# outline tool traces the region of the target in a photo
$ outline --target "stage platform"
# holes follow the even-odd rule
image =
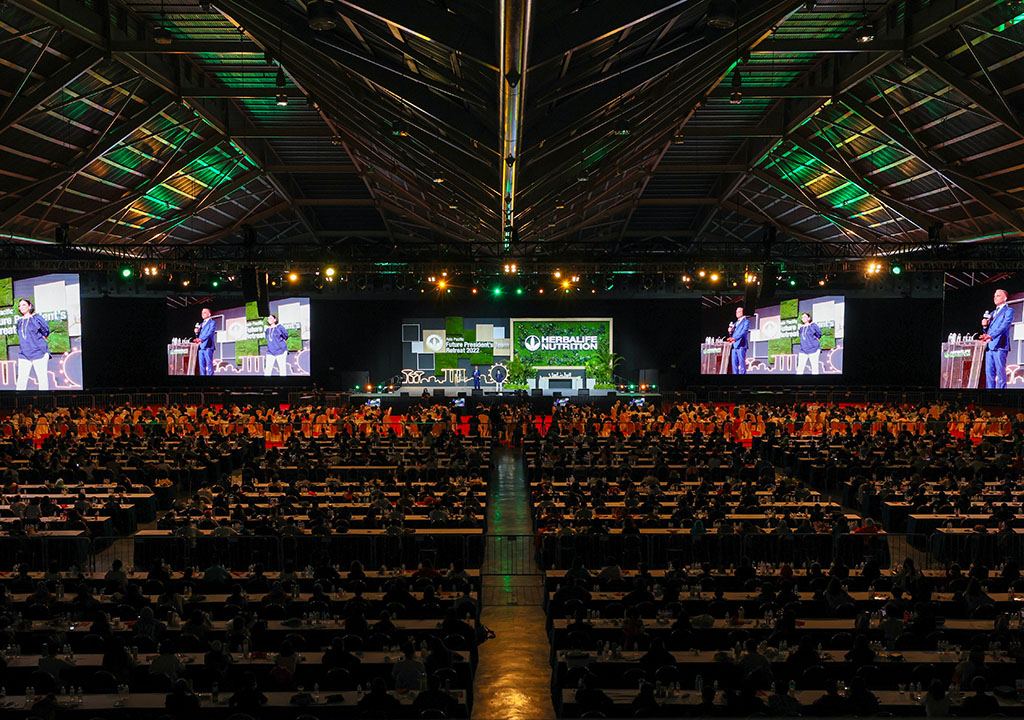
[[[370,393],[353,393],[353,397],[390,397],[397,398],[401,397],[424,398],[424,389],[429,393],[428,397],[446,398],[471,397],[477,399],[491,397],[499,398],[530,397],[571,398],[587,398],[624,396],[621,391],[611,390],[591,390],[586,394],[582,394],[577,390],[506,390],[499,392],[493,389],[482,389],[480,394],[474,394],[473,388],[455,387],[418,387],[399,388],[392,392]]]

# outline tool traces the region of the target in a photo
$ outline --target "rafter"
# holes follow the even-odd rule
[[[968,172],[961,167],[952,168],[950,162],[936,151],[928,149],[915,138],[887,119],[867,104],[852,96],[844,96],[841,100],[842,104],[868,122],[905,152],[923,163],[940,175],[959,187],[1016,231],[1024,233],[1024,219],[1019,212],[1008,207],[991,193]]]
[[[0,227],[6,226],[13,219],[21,215],[80,172],[97,159],[114,149],[142,127],[157,117],[173,105],[173,101],[165,97],[148,102],[131,116],[110,128],[105,134],[98,138],[91,148],[81,153],[70,162],[66,168],[41,179],[32,185],[30,189],[0,212]]]

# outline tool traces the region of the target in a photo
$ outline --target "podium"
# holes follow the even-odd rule
[[[946,342],[942,344],[940,388],[975,389],[980,386],[980,378],[984,365],[985,347],[986,343],[977,339],[958,342]]]
[[[192,376],[197,374],[199,345],[195,343],[171,343],[167,345],[168,361],[168,375],[183,375]]]
[[[729,374],[731,363],[731,343],[723,342],[702,343],[701,348],[701,374]]]

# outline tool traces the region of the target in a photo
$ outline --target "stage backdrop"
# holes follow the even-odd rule
[[[479,368],[482,385],[508,384],[513,387],[521,384],[516,377],[517,362],[535,369],[543,387],[547,381],[566,381],[567,387],[584,386],[587,363],[612,351],[612,320],[608,318],[507,318],[499,317],[477,318],[454,315],[445,317],[403,319],[401,326],[402,354],[402,383],[407,386],[462,386],[468,384],[475,369]],[[510,369],[513,374],[510,383],[508,376]]]

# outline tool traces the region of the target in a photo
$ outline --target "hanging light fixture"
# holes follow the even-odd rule
[[[741,104],[743,95],[742,90],[742,80],[739,68],[737,67],[734,72],[732,79],[732,90],[730,96],[730,104],[737,105]]]
[[[736,23],[736,4],[735,0],[711,0],[708,6],[707,25],[715,30],[727,30],[732,28]]]
[[[856,42],[863,44],[874,41],[876,36],[874,23],[868,20],[868,13],[866,7],[866,0],[862,0],[863,22],[855,38]]]
[[[279,66],[276,74],[275,83],[278,91],[275,97],[276,105],[281,106],[287,106],[288,102],[288,97],[285,91],[286,83],[286,79],[282,68]]]
[[[327,31],[335,29],[337,25],[337,16],[333,3],[326,0],[310,0],[307,5],[307,14],[308,26],[312,29],[318,31]]]
[[[154,43],[158,45],[165,46],[172,44],[173,40],[172,36],[166,28],[166,19],[164,11],[164,4],[162,0],[160,9],[161,15],[161,24],[154,29],[153,36]]]

